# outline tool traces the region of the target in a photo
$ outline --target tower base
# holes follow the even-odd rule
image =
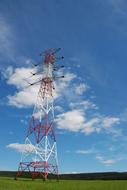
[[[40,178],[42,178],[45,182],[48,178],[49,175],[50,177],[51,178],[59,180],[58,171],[58,167],[56,165],[52,165],[44,161],[45,162],[20,162],[19,165],[18,172],[16,174],[15,180],[16,179],[22,175],[26,173],[30,174],[30,175],[32,179],[33,180],[39,177]]]

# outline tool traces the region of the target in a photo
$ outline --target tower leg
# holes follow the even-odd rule
[[[47,174],[48,176],[47,169],[47,163],[48,162],[44,161],[44,181],[48,180],[47,179]]]

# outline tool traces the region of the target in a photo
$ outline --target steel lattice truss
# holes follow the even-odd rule
[[[54,174],[57,178],[58,176],[58,166],[57,153],[56,138],[54,122],[54,114],[53,95],[54,87],[53,83],[55,79],[63,78],[63,76],[55,76],[55,72],[60,68],[64,66],[59,66],[59,67],[55,65],[55,61],[62,58],[63,60],[63,57],[56,58],[55,53],[60,50],[60,48],[58,49],[51,49],[41,54],[42,55],[44,55],[44,61],[42,61],[43,70],[42,74],[42,78],[38,81],[29,85],[33,85],[40,82],[40,86],[38,94],[37,99],[30,122],[25,142],[26,149],[23,151],[17,174],[17,177],[21,175],[22,173],[26,171],[30,172],[32,179],[36,178],[38,174],[39,175],[42,175],[43,179],[46,180],[48,176],[48,174]]]

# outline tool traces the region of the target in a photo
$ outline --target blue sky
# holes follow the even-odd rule
[[[127,46],[127,14],[126,12],[127,2],[123,0],[109,0],[105,1],[97,0],[78,0],[80,1],[72,0],[51,0],[26,0],[28,1],[20,0],[0,0],[0,68],[1,72],[0,93],[0,123],[1,127],[0,150],[0,170],[16,170],[20,159],[20,155],[19,151],[9,148],[12,143],[24,143],[25,134],[27,130],[29,118],[32,111],[38,86],[30,90],[23,88],[26,86],[24,79],[29,76],[32,69],[32,62],[36,62],[40,60],[39,53],[51,47],[62,47],[61,54],[66,58],[60,63],[65,65],[64,73],[66,78],[56,85],[57,94],[55,100],[55,109],[57,133],[57,139],[59,166],[60,173],[73,172],[88,172],[111,171],[126,171],[127,155],[127,95],[126,83],[127,79],[127,56],[126,52]]]

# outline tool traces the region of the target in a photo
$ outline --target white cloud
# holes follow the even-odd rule
[[[13,95],[8,95],[8,104],[14,106],[19,107],[17,108],[29,107],[35,104],[36,99],[39,88],[39,86],[37,85],[28,87],[29,85],[25,79],[28,78],[30,83],[31,82],[36,81],[36,80],[41,77],[39,75],[35,77],[30,78],[31,74],[32,76],[31,72],[36,72],[36,70],[34,70],[31,68],[24,68],[26,67],[16,68],[15,71],[12,67],[8,67],[6,71],[3,74],[4,76],[7,80],[7,84],[16,86],[16,87],[19,91],[17,92]]]
[[[84,123],[85,121],[84,112],[81,110],[71,110],[73,111],[69,111],[62,114],[59,114],[56,120],[58,127],[58,128],[62,129],[66,129],[70,131],[78,131],[83,128]]]
[[[79,103],[81,104],[79,105],[84,106],[85,109],[98,109],[98,107],[92,102],[88,100],[84,100]]]
[[[13,143],[6,146],[8,148],[14,149],[19,152],[25,152],[23,153],[28,152],[26,153],[30,152],[28,153],[37,152],[35,151],[39,148],[34,146],[35,145],[29,144],[25,144]]]
[[[2,74],[5,79],[9,79],[9,78],[13,73],[13,68],[14,67],[10,66],[4,71],[2,71]]]
[[[101,114],[96,114],[95,111],[98,107],[92,102],[89,100],[82,100],[75,102],[71,102],[69,106],[73,109],[71,110],[66,112],[58,115],[56,119],[57,124],[59,129],[63,129],[71,131],[79,131],[88,135],[95,132],[98,133],[103,130],[107,130],[112,133],[116,133],[116,131],[112,127],[120,123],[120,119],[117,117],[106,116],[106,117],[101,116]],[[39,75],[37,75],[31,78],[31,72],[37,72],[36,69],[32,70],[34,69],[28,67],[24,67],[13,69],[12,67],[8,67],[6,71],[4,72],[4,76],[7,80],[7,84],[12,85],[13,85],[19,90],[13,95],[8,95],[8,104],[12,106],[16,106],[18,108],[27,108],[35,105],[37,94],[39,89],[39,85],[35,85],[28,88],[25,87],[28,86],[28,85],[24,79],[29,78],[30,83],[37,81],[39,77],[40,78],[41,78],[43,73]],[[69,73],[65,73],[65,78],[60,80],[61,81],[56,81],[57,84],[56,89],[54,94],[54,98],[58,98],[60,97],[64,98],[66,96],[70,96],[70,91],[74,92],[75,88],[75,84],[73,87],[72,82],[76,77],[76,75],[68,72]],[[76,86],[77,94],[81,94],[87,87],[82,83],[78,86]],[[62,108],[57,106],[56,109],[60,112],[64,110],[60,109]],[[91,110],[91,114],[87,117],[87,110]],[[72,95],[75,96],[75,94]]]
[[[107,165],[111,165],[115,163],[116,163],[116,161],[112,159],[107,159],[109,160],[103,160],[103,163]]]
[[[84,127],[82,131],[83,132],[88,135],[94,132],[99,133],[104,130],[104,129],[108,131],[108,133],[111,133],[115,135],[117,134],[120,132],[118,129],[118,133],[117,133],[117,129],[112,128],[114,127],[112,126],[117,125],[120,123],[120,118],[116,117],[110,117],[112,116],[108,117],[109,116],[105,117],[102,117],[101,115],[97,115],[99,116],[92,118],[87,122],[84,125]]]
[[[104,128],[108,128],[116,124],[119,124],[120,122],[120,118],[116,117],[105,117],[104,119],[103,117],[102,125]]]
[[[95,152],[91,149],[87,149],[89,150],[76,150],[75,153],[80,154],[86,154],[84,155],[88,154],[91,154]]]
[[[8,95],[8,104],[12,106],[16,106],[18,108],[26,108],[34,105],[36,100],[37,94],[39,90],[39,85],[36,85],[28,87],[30,85],[26,82],[34,83],[33,82],[37,81],[42,78],[42,74],[39,74],[35,76],[31,77],[33,75],[30,73],[34,73],[38,71],[37,70],[29,67],[28,68],[24,67],[14,69],[10,66],[9,66],[6,71],[3,72],[3,76],[7,79],[7,84],[12,85],[13,85],[19,90],[13,95]],[[72,80],[76,77],[76,75],[72,73],[66,73],[65,75],[65,79],[62,79],[58,81],[56,81],[57,84],[56,89],[54,93],[54,98],[57,98],[61,96],[66,92],[68,91],[68,88],[70,88],[70,84]],[[26,78],[27,80],[27,81],[25,80]]]
[[[62,114],[59,114],[56,120],[57,124],[59,129],[65,129],[71,131],[80,131],[88,135],[96,131],[96,125],[100,122],[99,118],[93,118],[88,121],[86,121],[85,116],[83,110],[74,110],[76,109],[69,111]]]
[[[75,91],[77,95],[81,95],[89,89],[87,88],[89,88],[87,84],[81,83],[75,88]]]
[[[96,156],[96,159],[100,162],[106,165],[107,166],[109,166],[116,163],[118,161],[114,159],[105,159],[101,156],[97,155],[99,156]]]
[[[8,104],[14,106],[16,106],[18,108],[27,108],[34,105],[36,100],[37,94],[39,87],[37,86],[33,86],[35,87],[30,87],[28,90],[27,88],[23,90],[16,93],[14,94],[16,95],[11,96],[10,94],[8,97]]]
[[[37,72],[31,68],[23,68],[25,67],[20,68],[16,68],[15,71],[12,67],[8,67],[6,71],[4,72],[4,76],[7,80],[7,84],[16,86],[16,87],[19,91],[17,92],[13,95],[8,95],[8,104],[11,105],[18,107],[18,108],[29,107],[32,105],[36,104],[35,103],[36,98],[34,97],[37,97],[37,93],[39,89],[39,86],[37,85],[29,87],[28,88],[29,84],[24,80],[27,78],[31,76],[31,72]],[[29,78],[30,82],[33,82],[33,80],[38,80],[36,79],[40,77],[39,76],[35,76],[37,77]]]
[[[59,129],[63,129],[76,132],[77,131],[79,131],[87,135],[91,135],[90,134],[95,132],[96,133],[100,133],[101,131],[108,130],[108,133],[116,134],[116,130],[112,127],[115,125],[118,125],[120,121],[120,119],[116,117],[103,117],[100,115],[95,116],[97,117],[92,117],[88,119],[87,118],[85,111],[81,109],[74,109],[70,111],[68,111],[66,112],[58,115],[56,119],[57,124]]]
[[[55,80],[54,86],[55,84],[55,88],[54,97],[55,99],[60,97],[69,95],[70,91],[71,87],[72,89],[71,83],[76,77],[76,75],[72,73],[68,72],[64,74],[64,79],[63,79],[56,81]]]
[[[70,172],[70,174],[77,174],[79,173],[75,171],[71,171],[73,172]]]
[[[84,101],[76,102],[71,102],[69,106],[74,109],[75,108],[79,107],[80,108],[85,109],[83,110],[94,109],[98,109],[98,108],[94,103],[89,100],[82,100]]]
[[[98,132],[100,131],[95,129],[100,129],[95,127],[99,124],[100,120],[100,119],[96,117],[97,118],[93,118],[88,121],[89,122],[84,123],[84,128],[83,126],[82,132],[83,132],[87,135],[88,135],[94,132]]]
[[[80,172],[72,171],[68,172],[70,171],[68,171],[61,174],[78,174]]]
[[[66,83],[66,82],[70,82],[77,77],[76,76],[74,73],[66,72],[68,73],[65,73],[64,77],[65,76],[63,81]]]
[[[29,77],[33,75],[30,73],[34,72],[32,73],[36,72],[36,70],[31,68],[24,68],[26,67],[16,68],[15,71],[12,67],[8,67],[6,71],[4,72],[4,76],[8,79],[7,82],[7,84],[16,86],[16,88],[21,89],[22,89],[27,86],[28,86],[28,83],[24,80],[28,78],[31,82],[36,79],[40,77],[41,76],[37,76],[32,78]]]

